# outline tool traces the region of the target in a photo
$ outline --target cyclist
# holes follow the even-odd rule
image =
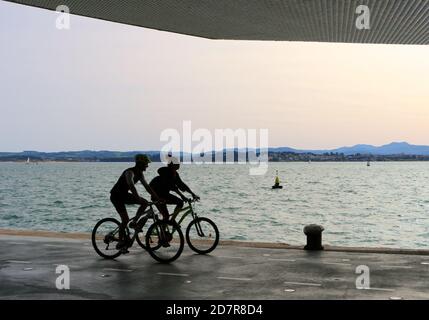
[[[140,206],[137,212],[137,216],[143,214],[148,205],[148,201],[141,197],[137,191],[135,185],[139,180],[148,192],[152,195],[152,199],[159,200],[158,196],[152,189],[145,180],[143,172],[145,171],[151,161],[147,155],[143,154],[137,154],[135,157],[135,166],[127,169],[123,172],[116,183],[111,190],[111,194],[110,199],[116,210],[120,216],[122,222],[119,234],[120,240],[117,245],[117,249],[119,249],[124,253],[128,253],[127,247],[127,242],[125,238],[125,227],[129,221],[129,217],[125,205],[135,204],[139,204]]]
[[[161,213],[165,221],[169,219],[169,214],[167,204],[172,204],[176,205],[172,219],[174,220],[178,213],[183,208],[184,202],[189,200],[181,192],[187,192],[192,195],[193,199],[197,200],[201,199],[181,180],[178,171],[180,167],[180,163],[177,158],[169,156],[167,159],[167,166],[158,169],[158,174],[149,184],[150,186],[162,200],[162,203],[156,205]],[[170,191],[173,191],[179,195],[181,199],[170,193]]]

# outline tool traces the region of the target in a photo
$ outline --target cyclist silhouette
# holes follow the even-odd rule
[[[173,220],[185,203],[183,202],[189,200],[184,196],[182,192],[187,192],[191,194],[194,199],[199,200],[200,198],[182,181],[178,172],[180,165],[180,161],[174,157],[167,157],[167,166],[158,169],[158,174],[149,184],[152,189],[161,199],[162,203],[157,204],[157,207],[163,216],[164,221],[169,219],[169,214],[167,204],[175,204],[176,206],[173,215]],[[179,195],[181,199],[170,193],[172,190]]]
[[[137,216],[143,214],[148,205],[148,201],[141,197],[137,191],[135,184],[140,181],[148,192],[152,195],[152,199],[159,200],[158,196],[151,188],[146,181],[143,173],[151,162],[148,156],[143,154],[137,154],[135,157],[135,166],[127,169],[123,172],[116,183],[111,190],[111,194],[110,199],[116,210],[120,216],[122,222],[119,234],[120,240],[118,243],[117,248],[122,250],[124,254],[127,253],[127,242],[125,238],[125,228],[129,220],[129,217],[125,205],[139,204],[140,206],[137,212]]]

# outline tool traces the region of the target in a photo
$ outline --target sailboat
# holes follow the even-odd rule
[[[26,165],[30,164],[30,158],[27,158],[26,164],[28,164]]]
[[[369,168],[370,164],[370,160],[367,161],[367,165]]]

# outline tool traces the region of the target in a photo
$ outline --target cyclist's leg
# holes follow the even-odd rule
[[[112,195],[110,199],[116,210],[120,216],[121,218],[121,224],[119,232],[119,235],[120,241],[124,241],[125,237],[125,229],[127,224],[129,220],[128,214],[125,205],[125,200],[118,196],[114,196]]]
[[[138,203],[140,206],[137,211],[137,215],[138,217],[142,215],[145,211],[148,206],[148,201],[142,198],[140,198],[139,200],[138,198]]]
[[[184,201],[181,199],[171,194],[168,194],[166,201],[167,204],[176,205],[172,216],[172,220],[176,220],[175,219],[180,211],[183,207],[184,205]]]
[[[140,206],[137,211],[136,215],[137,219],[141,214],[143,214],[148,205],[148,202],[144,199],[143,198],[134,196],[132,193],[128,193],[123,196],[123,200],[125,204],[130,205],[140,205]],[[134,219],[134,222],[138,220],[133,218],[131,219]]]
[[[137,199],[133,198],[134,199],[129,199],[131,200],[127,203],[131,203],[140,205],[136,213],[136,215],[134,219],[130,224],[129,226],[132,228],[136,228],[137,224],[136,224],[139,219],[144,213],[148,206],[148,201],[142,198]]]
[[[157,203],[156,206],[159,211],[162,215],[163,216],[163,220],[167,221],[169,218],[169,212],[166,203],[161,203],[163,204]],[[166,200],[164,196],[163,195],[159,195],[159,197],[165,201]],[[152,200],[154,200],[153,197]]]

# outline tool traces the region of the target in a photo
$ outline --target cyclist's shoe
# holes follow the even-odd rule
[[[149,218],[142,218],[142,220],[141,218],[139,222],[138,220],[137,227],[138,229],[142,229],[143,227],[146,223],[148,219]]]
[[[166,232],[166,235],[165,233],[166,238],[164,239],[160,239],[160,240],[159,244],[163,247],[171,247],[170,242],[172,239],[173,238],[171,233],[170,232]]]
[[[125,254],[129,253],[129,251],[127,247],[125,246],[120,249],[121,254]]]
[[[129,253],[128,248],[127,242],[125,241],[119,241],[116,246],[116,249],[120,251],[123,254]]]
[[[169,242],[164,241],[160,241],[161,246],[165,248],[170,247],[171,246]]]
[[[129,227],[135,229],[137,231],[141,231],[141,230],[146,223],[148,219],[147,217],[144,217],[137,221],[139,218],[136,218],[138,219],[132,221],[129,223]]]

